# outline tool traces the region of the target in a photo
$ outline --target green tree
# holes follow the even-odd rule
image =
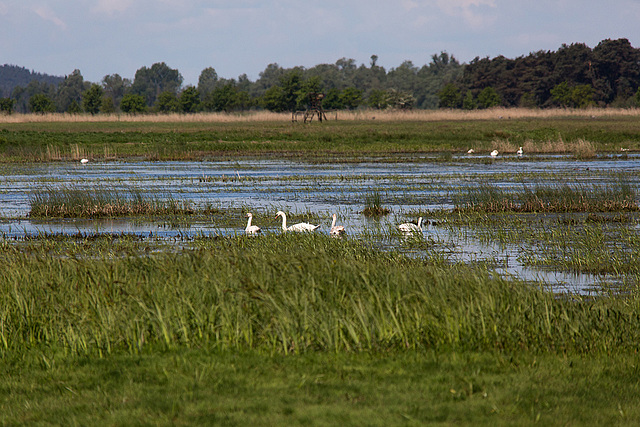
[[[566,82],[562,82],[554,87],[551,91],[551,96],[556,105],[572,108],[586,108],[594,103],[593,97],[594,93],[592,86],[586,84],[584,85],[579,85],[572,87]]]
[[[264,108],[270,111],[278,112],[282,112],[287,110],[287,106],[285,102],[284,94],[283,89],[279,85],[275,85],[266,90],[264,94],[260,100],[260,105]]]
[[[462,103],[462,108],[465,110],[473,110],[478,108],[478,105],[473,95],[472,91],[468,90],[466,93]]]
[[[41,114],[55,112],[55,105],[51,99],[43,94],[39,93],[30,97],[29,102],[29,107],[31,112]]]
[[[298,108],[301,90],[303,86],[302,72],[299,68],[295,68],[284,75],[280,80],[280,86],[282,89],[282,100],[286,111],[296,111]]]
[[[333,68],[336,70],[336,75],[335,77],[338,81],[340,90],[350,86],[354,86],[355,82],[354,82],[358,69],[355,59],[343,57],[336,62]]]
[[[297,92],[296,109],[305,107],[309,105],[311,101],[310,95],[315,94],[322,93],[322,85],[321,80],[319,76],[314,76],[300,82],[300,88]]]
[[[551,97],[556,104],[560,106],[569,107],[571,103],[571,89],[566,81],[557,85],[550,91]]]
[[[178,91],[182,84],[183,78],[177,69],[172,69],[163,62],[153,64],[150,68],[144,67],[137,69],[131,89],[131,93],[141,95],[144,97],[147,106],[151,106],[155,104],[158,97],[161,93],[167,91],[177,95]]]
[[[389,89],[386,91],[387,103],[389,107],[406,110],[412,108],[415,104],[415,98],[409,92],[403,91],[399,91],[395,89]]]
[[[331,88],[333,89],[328,90],[323,100],[323,108],[328,109],[334,109],[339,110],[344,108],[344,104],[342,102],[342,91],[336,88]]]
[[[197,89],[200,95],[203,101],[209,93],[210,94],[216,88],[218,81],[218,77],[217,73],[213,67],[203,69],[199,77]]]
[[[527,108],[535,108],[537,107],[537,103],[534,94],[530,92],[525,92],[521,97],[519,104],[520,107]]]
[[[194,113],[198,110],[200,102],[200,96],[199,92],[197,88],[193,86],[189,86],[181,92],[179,99],[180,107],[180,111],[187,113]]]
[[[592,85],[584,84],[575,86],[572,90],[571,97],[572,105],[576,108],[586,108],[594,104],[593,98],[594,92]]]
[[[103,88],[97,84],[92,84],[88,90],[83,93],[83,105],[84,111],[93,115],[99,113],[102,105],[102,100],[104,92]]]
[[[134,94],[125,94],[122,99],[120,106],[121,110],[125,113],[133,114],[142,113],[147,110],[145,99],[142,95]]]
[[[107,114],[111,114],[116,112],[116,109],[115,104],[112,97],[107,96],[103,96],[101,105],[100,110],[103,113]]]
[[[493,87],[486,87],[479,93],[477,97],[478,107],[482,109],[486,109],[499,106],[501,104],[501,100],[500,96],[497,92]]]
[[[367,102],[368,106],[372,108],[379,109],[385,109],[389,106],[388,102],[388,98],[385,90],[379,89],[373,89],[370,93]]]
[[[71,102],[67,108],[66,112],[72,114],[79,114],[83,112],[82,108],[78,102],[75,99],[71,101]]]
[[[575,82],[586,84],[591,83],[594,87],[594,98],[607,105],[617,99],[626,99],[632,97],[639,87],[640,81],[640,49],[633,48],[628,39],[622,38],[616,40],[606,39],[601,41],[593,50],[593,61],[589,64],[593,71],[594,81]]]
[[[410,61],[404,61],[399,67],[390,70],[386,77],[386,79],[388,86],[397,89],[398,91],[412,93],[418,88],[418,73],[419,69]]]
[[[2,113],[6,115],[11,115],[13,111],[14,103],[15,105],[15,100],[10,98],[0,98],[0,113]]]
[[[217,87],[206,97],[205,104],[207,110],[219,112],[229,112],[235,110],[238,104],[238,89],[230,82],[222,86]]]
[[[76,110],[81,110],[80,106],[82,102],[82,95],[89,86],[89,83],[85,84],[83,77],[80,71],[76,69],[59,84],[56,96],[56,100],[57,110],[61,112],[79,112]]]
[[[239,88],[236,88],[236,99],[235,103],[236,105],[236,109],[243,110],[249,110],[254,104],[254,103],[250,96],[248,91],[244,90],[240,90]]]
[[[54,85],[42,82],[42,83],[36,80],[32,80],[25,88],[19,86],[14,88],[11,97],[16,101],[15,108],[16,112],[25,113],[31,111],[29,102],[31,97],[37,94],[42,94],[52,100],[55,99],[56,89]]]
[[[275,86],[278,86],[281,78],[285,72],[277,63],[271,63],[263,71],[259,73],[259,77],[253,86],[253,88],[250,93],[254,97],[260,100],[261,105],[262,104],[264,95],[265,95],[266,91]]]
[[[345,109],[353,110],[360,106],[362,102],[362,90],[352,87],[348,87],[342,91],[340,98],[341,103]]]
[[[158,95],[155,105],[158,111],[162,113],[167,113],[176,112],[180,111],[180,103],[176,94],[170,91],[164,91]]]
[[[119,74],[114,74],[110,75],[106,75],[102,80],[102,84],[104,91],[104,95],[109,98],[111,98],[115,109],[119,107],[122,99],[126,92],[130,89],[131,85],[131,80],[126,78],[122,78]]]
[[[448,83],[438,92],[439,104],[440,108],[459,108],[462,100],[460,90],[456,85],[452,83]]]
[[[416,81],[416,87],[412,90],[416,99],[416,106],[419,108],[429,108],[436,109],[439,105],[439,99],[438,94],[448,82],[457,82],[462,74],[463,67],[453,55],[449,55],[446,51],[441,53],[432,55],[430,64],[424,66],[417,72]]]

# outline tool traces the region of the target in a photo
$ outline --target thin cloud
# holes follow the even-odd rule
[[[102,13],[110,15],[113,15],[117,13],[122,13],[128,10],[133,4],[133,0],[98,0],[97,4],[92,10],[97,13]]]
[[[416,0],[403,0],[400,2],[403,9],[409,11],[420,7],[419,3]]]
[[[67,26],[65,22],[60,19],[51,9],[46,6],[37,6],[32,9],[34,13],[35,13],[43,20],[51,22],[62,29],[66,31]]]
[[[460,17],[470,26],[474,29],[481,29],[491,25],[495,22],[496,17],[485,12],[489,9],[496,9],[496,4],[495,0],[437,0],[438,8],[447,15],[456,17]]]

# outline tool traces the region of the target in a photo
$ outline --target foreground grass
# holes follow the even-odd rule
[[[346,160],[355,156],[368,155],[376,156],[401,154],[444,152],[463,153],[473,147],[478,154],[497,148],[503,154],[514,154],[519,146],[524,146],[527,153],[568,153],[580,157],[590,157],[598,153],[640,149],[640,131],[635,114],[618,115],[591,113],[596,119],[582,112],[578,115],[568,112],[556,111],[552,114],[526,115],[491,112],[479,119],[462,114],[420,118],[413,115],[394,115],[388,120],[373,119],[371,113],[352,120],[335,120],[307,125],[269,116],[263,120],[216,121],[206,120],[181,121],[160,116],[148,121],[87,120],[11,121],[0,123],[0,162],[74,160],[85,158],[104,160],[133,158],[158,159],[198,159],[236,155],[257,156],[271,155],[313,158],[336,157]]]
[[[640,420],[637,343],[640,339],[639,297],[636,288],[623,295],[603,295],[599,298],[561,297],[520,283],[502,280],[464,266],[448,266],[429,254],[421,260],[384,252],[361,243],[318,235],[275,235],[258,237],[206,238],[195,240],[191,249],[152,255],[145,240],[110,237],[71,241],[48,239],[0,243],[0,416],[2,424],[121,424],[150,424],[303,425],[368,424],[374,425],[442,423],[449,424],[635,424]]]
[[[30,353],[0,365],[0,422],[4,425],[74,425],[300,425],[418,425],[433,424],[456,425],[517,425],[539,423],[543,425],[636,425],[640,421],[638,355],[625,352],[606,356],[597,354],[586,356],[506,352],[406,351],[386,353],[317,353],[283,356],[244,351],[228,352],[204,348],[182,349],[158,351],[136,356],[119,355],[100,359],[84,357],[40,356]]]
[[[417,260],[392,252],[383,252],[362,243],[332,239],[323,235],[278,235],[255,239],[243,237],[202,239],[192,242],[198,249],[150,256],[144,242],[132,240],[130,246],[140,245],[140,256],[119,246],[119,257],[92,242],[65,247],[64,256],[52,256],[58,243],[38,245],[37,241],[21,246],[5,243],[0,248],[0,260],[4,267],[0,273],[0,357],[42,344],[73,354],[102,356],[118,352],[141,353],[148,345],[169,348],[214,345],[222,349],[244,349],[293,354],[320,351],[338,352],[418,350],[436,348],[479,351],[519,349],[589,353],[596,351],[635,350],[640,339],[639,296],[636,288],[621,296],[557,298],[549,292],[489,276],[489,272],[444,264],[438,255]]]

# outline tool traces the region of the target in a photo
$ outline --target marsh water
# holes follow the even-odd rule
[[[312,213],[319,217],[320,231],[328,234],[331,213],[338,213],[339,223],[347,228],[349,238],[367,237],[377,240],[384,247],[402,246],[402,237],[393,232],[398,223],[416,219],[414,213],[452,208],[467,189],[486,184],[516,191],[526,187],[581,183],[606,185],[623,179],[636,190],[640,187],[640,157],[627,154],[604,156],[585,162],[566,156],[502,156],[492,160],[489,156],[403,157],[367,158],[336,163],[287,160],[249,159],[193,162],[189,161],[163,162],[132,161],[128,162],[50,163],[22,165],[3,165],[0,170],[0,219],[0,235],[7,239],[17,239],[30,235],[54,233],[131,233],[169,239],[186,236],[242,234],[247,221],[241,212],[252,211],[255,216],[254,222],[267,233],[279,231],[281,223],[272,216],[279,209],[295,214]],[[135,189],[154,196],[187,202],[195,208],[209,206],[238,213],[237,217],[213,215],[172,221],[147,219],[37,220],[29,218],[30,195],[44,188],[95,188],[102,186],[111,189]],[[455,229],[438,226],[437,222],[426,225],[421,236],[439,246],[451,262],[488,262],[498,274],[549,285],[558,291],[588,292],[602,282],[614,282],[625,279],[526,268],[519,260],[520,250],[516,245],[500,245],[476,239],[473,229]],[[362,216],[365,198],[374,192],[380,193],[383,206],[391,209],[391,214],[376,220]]]

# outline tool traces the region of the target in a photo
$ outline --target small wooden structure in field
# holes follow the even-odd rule
[[[308,95],[310,103],[305,113],[304,118],[304,123],[311,122],[314,116],[318,116],[318,121],[321,122],[327,119],[322,106],[322,100],[324,97],[323,93],[310,92]]]
[[[322,106],[322,100],[324,97],[323,93],[310,92],[308,95],[309,103],[307,109],[304,111],[292,111],[292,122],[297,122],[299,116],[303,116],[304,123],[311,122],[316,115],[319,121],[328,120],[326,116],[325,112]],[[337,112],[336,114],[336,120],[337,118]]]

